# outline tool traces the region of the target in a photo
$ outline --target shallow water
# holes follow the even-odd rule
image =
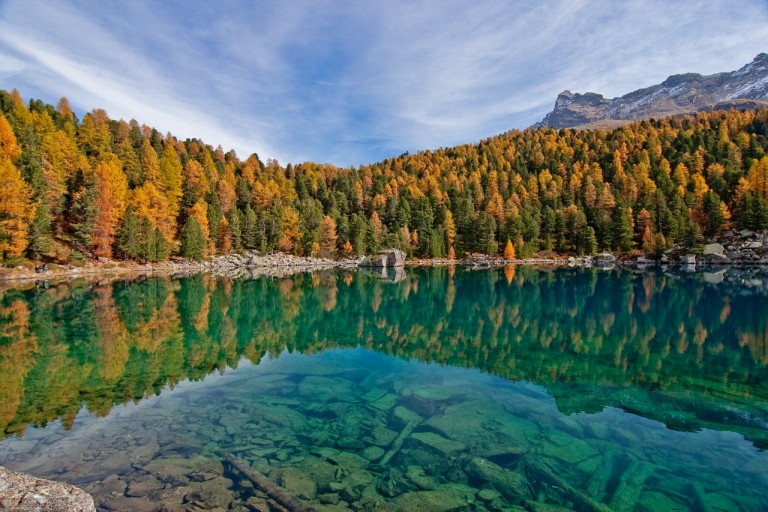
[[[4,292],[0,299],[0,423],[6,438],[0,442],[0,466],[77,484],[91,492],[101,510],[251,510],[268,507],[268,501],[222,459],[229,451],[319,510],[588,510],[768,510],[768,308],[766,295],[737,293],[700,279],[613,271],[508,269],[472,272],[442,268],[411,270],[397,283],[358,273],[321,272],[279,279],[231,280],[209,276]]]

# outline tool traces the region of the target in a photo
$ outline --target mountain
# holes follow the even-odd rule
[[[768,104],[768,54],[760,53],[753,61],[738,70],[705,76],[695,73],[672,75],[660,84],[634,91],[619,98],[607,99],[599,94],[588,92],[584,94],[574,93],[566,90],[559,94],[553,111],[547,114],[541,122],[534,124],[533,128],[544,127],[566,128],[570,127],[591,128],[612,128],[629,122],[653,117],[658,118],[705,110],[737,108],[750,109]]]

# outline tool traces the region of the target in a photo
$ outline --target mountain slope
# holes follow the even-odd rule
[[[689,73],[671,76],[660,84],[631,92],[619,98],[607,99],[599,94],[588,92],[584,94],[572,93],[567,90],[559,94],[553,111],[532,127],[553,127],[557,128],[582,127],[615,127],[619,122],[663,117],[706,110],[736,108],[754,108],[768,102],[768,54],[762,52],[750,63],[738,70],[705,76],[695,73]]]

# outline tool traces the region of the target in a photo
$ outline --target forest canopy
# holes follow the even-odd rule
[[[354,169],[310,162],[283,166],[273,159],[263,163],[255,153],[242,160],[234,153],[196,139],[181,140],[134,121],[112,120],[99,108],[78,119],[65,97],[55,107],[37,100],[23,101],[17,90],[0,92],[0,256],[8,263],[23,257],[64,262],[100,258],[160,261],[175,256],[196,259],[248,249],[330,257],[360,255],[395,246],[416,257],[459,257],[468,253],[530,255],[545,249],[564,254],[593,254],[601,250],[659,252],[676,244],[693,246],[727,228],[768,229],[768,110],[718,111],[668,119],[640,121],[614,130],[543,129],[508,132],[476,143],[404,155]]]

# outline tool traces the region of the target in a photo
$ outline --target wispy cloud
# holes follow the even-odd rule
[[[0,9],[0,85],[53,102],[64,94],[82,111],[102,106],[114,117],[134,118],[180,137],[201,137],[208,143],[286,161],[316,160],[348,165],[374,161],[406,151],[471,142],[509,129],[529,126],[551,109],[557,93],[564,89],[601,92],[610,98],[663,80],[669,74],[687,72],[711,73],[736,69],[767,48],[761,46],[768,38],[768,8],[762,0],[696,2],[559,0],[533,3],[528,2],[435,0],[425,2],[298,0],[289,3],[259,2],[131,2],[118,6],[108,3],[8,0]]]

